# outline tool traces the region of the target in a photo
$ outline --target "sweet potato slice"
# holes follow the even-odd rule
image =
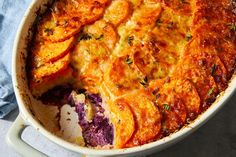
[[[185,78],[190,80],[194,85],[201,99],[201,106],[200,111],[207,109],[212,102],[214,102],[215,99],[217,94],[219,93],[216,83],[214,79],[211,75],[209,75],[205,68],[201,65],[202,61],[195,58],[191,56],[183,56],[183,57],[176,67],[175,68],[174,72],[172,74],[173,77],[178,78]]]
[[[131,14],[131,7],[130,3],[126,0],[114,0],[106,10],[104,15],[104,19],[107,21],[111,23],[116,27],[117,27],[122,23],[126,21]]]
[[[137,45],[134,51],[133,58],[134,64],[141,73],[149,79],[158,79],[166,77],[168,75],[169,71],[171,65],[165,63],[166,58],[160,58],[160,56],[158,55],[159,51],[159,50],[156,44],[152,44],[156,42],[154,41],[144,42],[141,48],[137,48]],[[159,57],[158,59],[157,56]]]
[[[135,130],[135,125],[133,112],[131,110],[128,104],[125,100],[121,99],[119,99],[114,102],[108,102],[108,106],[111,113],[111,121],[114,126],[115,136],[114,143],[114,147],[117,148],[123,148],[128,141],[132,136]]]
[[[166,136],[181,128],[185,123],[186,122],[187,114],[186,108],[184,103],[177,93],[175,93],[174,89],[168,84],[166,84],[160,89],[159,94],[156,100],[156,102],[162,114],[162,134]]]
[[[101,81],[103,77],[103,73],[105,69],[106,62],[107,62],[110,51],[109,50],[103,42],[95,40],[96,39],[93,39],[89,40],[83,40],[78,43],[74,49],[72,53],[71,61],[72,65],[77,71],[77,78],[78,80],[73,84],[77,87],[81,87],[85,88],[91,92],[95,92],[95,94],[97,90],[97,86]]]
[[[163,0],[163,2],[167,7],[171,8],[174,12],[179,14],[184,15],[190,16],[192,13],[191,2],[193,1],[189,0]]]
[[[200,23],[220,23],[220,22],[224,23],[228,23],[235,22],[236,15],[234,11],[235,6],[235,2],[234,2],[230,0],[223,0],[219,1],[211,0],[196,0],[196,4],[197,10],[194,14],[193,23],[193,25],[197,25]]]
[[[109,49],[106,46],[103,42],[95,40],[83,40],[78,43],[72,53],[72,64],[74,68],[78,70],[80,74],[93,74],[100,73],[97,71],[101,71],[102,65],[107,58],[108,60],[108,56],[110,53]]]
[[[40,36],[45,40],[53,42],[58,42],[66,40],[70,38],[74,35],[79,32],[81,28],[81,24],[79,21],[75,21],[72,19],[66,17],[62,17],[56,21],[53,17],[51,13],[48,13],[43,16],[41,21],[39,23],[38,30],[39,36]]]
[[[177,94],[179,94],[180,97],[184,103],[187,111],[187,117],[191,119],[191,120],[195,118],[199,114],[200,110],[200,102],[201,104],[200,98],[196,89],[193,84],[189,81],[187,80],[179,79],[177,80],[171,80],[171,84],[170,82],[169,87],[170,88],[174,89]]]
[[[213,55],[217,55],[223,63],[227,71],[227,79],[231,78],[233,71],[234,73],[234,68],[236,64],[236,40],[235,35],[236,37],[236,31],[233,31],[230,24],[229,25],[223,24],[215,24],[213,25],[205,24],[195,30],[193,36],[195,36],[194,39],[191,44],[191,47],[194,47],[194,49],[199,49],[199,51],[203,51]],[[216,61],[219,62],[221,61]]]
[[[72,76],[72,72],[73,70],[69,67],[66,68],[66,69],[59,71],[53,74],[42,78],[37,80],[33,78],[30,79],[30,84],[29,82],[30,89],[34,97],[39,97],[44,93],[53,88],[59,85],[61,85],[65,84],[70,83],[73,77]]]
[[[81,22],[83,24],[81,25],[89,24],[94,22],[103,16],[103,14],[107,5],[110,1],[110,0],[67,0],[61,0],[57,2],[56,2],[52,9],[53,11],[54,17],[57,19],[63,16],[71,17],[71,18]]]
[[[160,16],[162,9],[160,4],[158,2],[157,4],[147,5],[142,5],[140,9],[139,9],[135,12],[133,14],[131,20],[135,22],[138,26],[143,27],[154,27],[159,16]]]
[[[87,33],[97,40],[104,42],[108,48],[113,49],[117,41],[118,37],[118,36],[115,30],[112,25],[108,23],[103,20],[100,20],[91,25],[86,28],[85,27],[85,32]]]
[[[32,71],[32,75],[35,80],[41,79],[48,76],[53,75],[56,73],[60,72],[58,71],[64,71],[62,70],[67,69],[68,65],[70,62],[70,56],[68,53],[66,56],[61,59],[60,59],[55,62],[45,64],[42,66],[38,68],[34,68]]]
[[[36,41],[33,48],[32,53],[34,67],[39,67],[46,63],[54,62],[55,61],[61,58],[66,55],[69,51],[69,50],[73,45],[74,37],[71,37],[71,38],[62,42],[53,43],[45,41]]]
[[[142,79],[139,74],[137,70],[134,66],[130,57],[128,56],[123,56],[125,57],[120,57],[116,59],[110,64],[109,65],[104,75],[104,84],[106,85],[107,89],[109,89],[112,94],[116,96],[120,96],[130,91],[141,88],[143,86],[139,83]]]
[[[125,97],[125,98],[128,102],[135,116],[136,131],[132,137],[126,145],[126,147],[131,147],[144,144],[152,140],[158,135],[161,128],[161,115],[158,109],[153,102],[148,99],[146,95],[140,91],[126,96]]]

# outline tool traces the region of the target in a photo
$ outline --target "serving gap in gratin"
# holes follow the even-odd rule
[[[31,110],[42,123],[50,131],[68,141],[84,146],[102,149],[119,148],[127,148],[141,145],[161,139],[177,131],[194,120],[214,102],[218,94],[226,89],[235,69],[236,53],[236,24],[235,3],[230,0],[224,0],[224,3],[211,0],[186,0],[182,1],[176,0],[143,0],[57,0],[49,6],[45,13],[38,15],[39,19],[33,27],[33,37],[29,42],[27,62],[27,74],[29,88],[34,98],[31,104]]]

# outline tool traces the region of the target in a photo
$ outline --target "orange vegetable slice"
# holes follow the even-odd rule
[[[122,23],[126,21],[127,21],[128,18],[131,14],[131,6],[129,2],[125,0],[114,0],[110,5],[105,12],[104,17],[105,20],[111,23],[116,27],[117,27]]]
[[[39,67],[47,63],[53,62],[61,58],[67,54],[72,46],[73,46],[74,42],[74,37],[69,38],[69,39],[62,42],[53,43],[45,41],[36,41],[36,43],[34,45],[32,52],[33,61],[33,65],[36,67]]]
[[[135,125],[133,113],[130,108],[126,101],[122,99],[118,99],[117,101],[111,102],[108,103],[109,109],[111,113],[111,122],[113,123],[114,127],[114,134],[115,132],[114,141],[114,147],[117,148],[123,148],[128,141],[132,136],[135,130]]]

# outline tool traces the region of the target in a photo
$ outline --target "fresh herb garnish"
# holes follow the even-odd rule
[[[134,62],[129,58],[130,57],[126,58],[125,62],[129,65],[130,65]]]
[[[163,104],[163,106],[164,110],[168,111],[171,110],[171,106],[168,104]]]
[[[156,99],[158,99],[161,95],[159,92],[156,96]]]
[[[81,33],[80,34],[78,38],[78,41],[85,40],[89,40],[93,38],[88,34],[83,32]]]
[[[152,91],[153,96],[154,95],[156,95],[159,89],[158,87],[156,88]]]
[[[228,24],[227,24],[230,30],[235,31],[236,31],[236,24],[230,23]]]
[[[145,88],[148,84],[148,80],[147,75],[145,78],[140,81],[140,84],[144,86]]]
[[[188,32],[187,32],[185,37],[186,41],[190,41],[192,39],[192,35]]]
[[[44,31],[46,34],[47,32],[47,36],[52,35],[53,35],[53,29],[49,28],[45,28]]]
[[[213,76],[216,70],[217,66],[218,65],[214,64],[211,69],[211,76]]]
[[[103,38],[105,36],[102,34],[98,37],[94,39],[99,40]]]
[[[159,27],[161,26],[162,22],[159,18],[156,22],[156,26]]]
[[[169,22],[171,23],[168,23],[167,27],[168,29],[172,29],[174,26],[174,22]]]
[[[208,96],[209,96],[214,92],[215,88],[216,87],[212,87],[208,92]]]
[[[129,47],[130,46],[134,45],[133,44],[134,37],[133,36],[129,36],[127,40],[128,40]]]

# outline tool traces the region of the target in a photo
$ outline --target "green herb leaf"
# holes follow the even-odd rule
[[[161,26],[162,22],[159,18],[156,22],[156,26],[159,27]]]
[[[159,89],[160,88],[157,88],[153,90],[152,93],[154,95],[156,95]]]
[[[127,40],[128,40],[129,47],[130,46],[134,45],[133,44],[134,37],[133,36],[129,36]]]
[[[156,96],[156,100],[157,99],[161,96],[159,92]]]
[[[215,88],[216,87],[212,87],[208,92],[208,96],[209,96],[214,92]]]
[[[102,34],[97,38],[94,39],[99,40],[103,38],[105,36]]]
[[[192,35],[188,32],[187,32],[185,37],[186,41],[190,41],[192,39]]]
[[[236,31],[236,24],[232,23],[228,23],[230,24],[227,24],[230,30],[235,31]]]
[[[145,88],[148,84],[148,80],[147,76],[142,80],[141,79],[140,84],[144,86]]]
[[[164,110],[168,111],[171,110],[171,106],[168,104],[163,104],[163,106]]]
[[[53,29],[49,28],[45,28],[44,31],[46,34],[47,32],[47,36],[52,35],[53,35]]]
[[[217,66],[218,65],[214,64],[211,69],[211,76],[213,76],[216,70]]]
[[[130,65],[134,62],[129,58],[126,58],[125,62],[129,65]]]
[[[89,40],[93,38],[88,34],[83,32],[79,34],[78,41],[85,40]]]
[[[167,27],[168,29],[172,29],[174,27],[174,23],[173,22],[169,22],[171,23],[168,23]]]

